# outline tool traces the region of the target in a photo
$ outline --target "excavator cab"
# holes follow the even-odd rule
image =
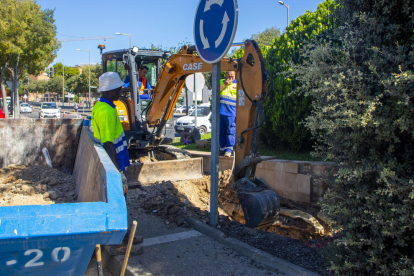
[[[162,64],[168,56],[168,52],[157,50],[138,49],[135,53],[130,49],[122,49],[124,50],[109,51],[102,54],[102,58],[103,72],[117,72],[123,81],[127,81],[125,86],[121,91],[121,96],[119,100],[114,102],[126,135],[130,140],[138,141],[142,140],[145,141],[147,134],[154,129],[145,127],[146,114],[152,100],[152,90],[155,88]],[[138,90],[137,83],[133,86],[130,80],[138,77],[131,77],[138,72],[138,68],[142,65],[148,67],[148,72],[145,78],[152,88],[141,91],[136,91],[136,105],[134,105],[134,88]],[[173,126],[173,122],[170,122],[165,128],[163,133],[165,138],[164,144],[172,142],[175,136],[175,132]],[[138,148],[145,147],[145,143],[136,143]],[[133,62],[127,62],[133,59]]]

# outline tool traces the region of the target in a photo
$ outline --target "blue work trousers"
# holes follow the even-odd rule
[[[235,144],[236,138],[236,129],[235,116],[230,116],[220,115],[220,127],[219,138],[220,150],[232,153]]]

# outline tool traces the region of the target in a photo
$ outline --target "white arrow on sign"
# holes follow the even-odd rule
[[[220,5],[218,6],[222,6],[222,5],[224,1],[225,0],[207,0],[206,3],[205,7],[204,12],[208,11],[210,9],[211,5],[216,4]]]
[[[222,22],[223,26],[222,30],[219,37],[218,38],[215,42],[215,46],[216,48],[220,45],[223,40],[224,36],[226,32],[228,23],[230,20],[227,14],[227,12],[225,12]]]
[[[209,44],[208,40],[207,39],[204,35],[203,26],[203,20],[200,20],[200,32],[201,40],[203,45],[203,49],[206,49],[210,47]]]

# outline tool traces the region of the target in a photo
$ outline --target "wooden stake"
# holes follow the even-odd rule
[[[96,257],[97,261],[97,264],[98,276],[104,276],[103,271],[102,263],[101,252],[101,248],[99,244],[97,244],[95,248]]]
[[[130,253],[130,252],[132,245],[135,234],[136,229],[137,225],[137,222],[135,221],[133,221],[132,229],[129,237],[127,249],[125,255],[123,264],[120,276],[124,276],[124,275],[126,268]]]

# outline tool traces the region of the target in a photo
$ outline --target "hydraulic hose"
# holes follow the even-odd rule
[[[243,81],[242,72],[242,65],[243,64],[239,63],[240,77],[240,79],[243,91],[245,95],[252,104],[257,108],[258,108],[262,115],[262,120],[258,126],[250,128],[248,128],[241,132],[240,136],[242,136],[245,132],[253,130],[260,128],[263,124],[265,120],[265,114],[263,109],[258,105],[256,100],[252,100],[246,92]]]

